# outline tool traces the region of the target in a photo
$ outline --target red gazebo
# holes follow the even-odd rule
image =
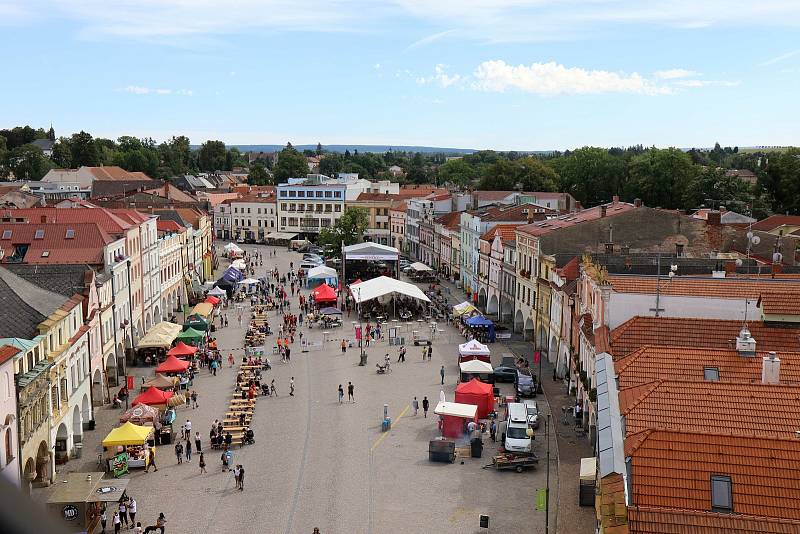
[[[486,418],[489,413],[493,411],[494,406],[493,385],[482,382],[474,377],[470,382],[465,382],[458,385],[455,392],[455,402],[459,403],[476,405],[478,407],[477,416],[480,419]]]
[[[167,356],[173,356],[177,357],[188,356],[194,355],[198,349],[195,347],[186,344],[180,341],[178,344],[167,352]]]
[[[313,292],[314,297],[316,302],[336,302],[337,298],[336,291],[330,286],[325,283],[317,287]]]
[[[220,298],[210,295],[205,298],[205,302],[211,304],[215,306],[220,303]]]
[[[173,391],[163,391],[155,387],[151,387],[142,393],[133,400],[132,406],[136,406],[140,404],[144,404],[152,406],[155,405],[165,405],[167,402],[173,395]]]
[[[188,361],[180,360],[175,355],[171,355],[155,369],[156,373],[179,373],[183,372],[187,370],[190,364]]]

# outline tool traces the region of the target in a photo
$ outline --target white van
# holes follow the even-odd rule
[[[300,264],[299,268],[306,272],[319,266],[320,264],[304,261],[304,262]]]
[[[529,428],[527,407],[522,403],[508,403],[508,418],[506,424],[504,443],[504,447],[508,452],[527,453],[532,452],[532,440],[528,433]]]

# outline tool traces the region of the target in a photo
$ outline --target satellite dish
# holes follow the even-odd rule
[[[669,278],[673,278],[675,276],[675,272],[674,271],[670,271],[668,274]]]
[[[740,258],[735,260],[735,263],[737,267],[741,267],[743,263],[741,259]]]
[[[758,236],[753,236],[751,240],[751,241],[754,245],[758,245],[760,242],[760,237]]]

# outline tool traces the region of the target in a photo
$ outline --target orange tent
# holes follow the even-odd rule
[[[188,361],[180,360],[173,355],[167,357],[167,359],[158,366],[156,368],[156,373],[178,373],[183,372],[187,370],[190,364]]]
[[[180,341],[178,344],[167,352],[167,356],[174,356],[178,357],[185,356],[190,356],[196,353],[198,349],[195,347],[190,346]]]
[[[478,407],[477,414],[478,418],[486,418],[494,408],[493,386],[474,378],[468,382],[462,383],[457,386],[455,393],[455,402],[459,403],[476,405]]]
[[[132,406],[137,406],[138,404],[155,405],[165,405],[169,399],[173,396],[173,392],[169,391],[163,391],[155,387],[150,387],[149,389],[142,393],[133,400]]]

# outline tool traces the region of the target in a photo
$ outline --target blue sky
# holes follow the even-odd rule
[[[395,144],[526,150],[641,144],[661,146],[758,145],[797,145],[800,128],[800,3],[796,0],[659,0],[370,0],[0,0],[0,47],[4,52],[0,74],[1,126],[53,124],[59,136],[83,129],[98,136],[145,135],[160,139],[184,133],[196,144],[210,138],[232,143]]]

